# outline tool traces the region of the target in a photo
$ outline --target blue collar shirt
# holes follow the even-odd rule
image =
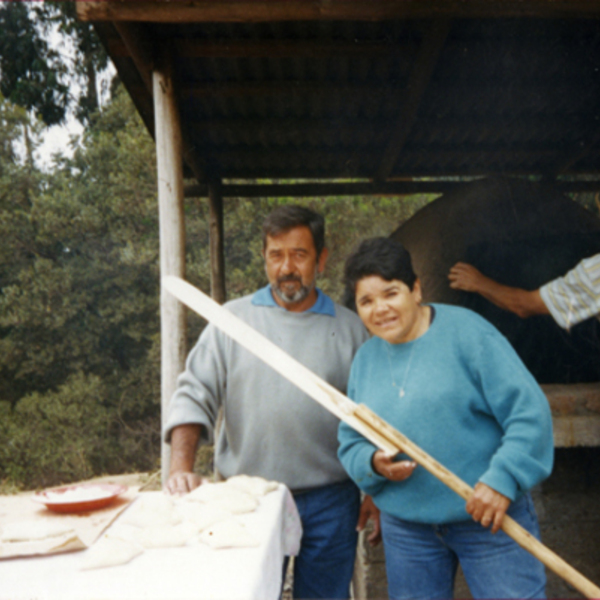
[[[304,312],[310,312],[336,317],[334,301],[317,287],[317,301],[309,308]],[[279,308],[285,311],[285,309],[277,304],[274,300],[270,285],[268,285],[255,292],[252,298],[252,305]]]

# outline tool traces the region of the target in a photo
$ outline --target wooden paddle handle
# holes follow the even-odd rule
[[[399,452],[405,453],[467,501],[473,493],[473,488],[446,468],[366,406],[360,403],[355,410],[353,415],[375,430],[397,448]],[[546,566],[572,585],[588,598],[600,598],[600,588],[594,584],[528,532],[511,517],[505,514],[502,526],[503,531],[522,547],[536,557]]]

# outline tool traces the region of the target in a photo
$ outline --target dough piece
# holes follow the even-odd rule
[[[87,570],[110,567],[128,563],[134,558],[143,552],[143,548],[135,543],[106,534],[99,539],[85,554],[81,568],[83,570]]]
[[[73,525],[58,520],[34,520],[9,523],[4,526],[0,537],[0,541],[5,542],[20,542],[37,541],[53,537],[57,537],[69,533],[75,533]]]
[[[172,498],[163,493],[148,493],[141,494],[137,501],[124,514],[121,522],[139,527],[162,525],[175,525],[181,522],[181,518],[176,510],[174,502]]]
[[[241,514],[254,511],[258,505],[258,500],[249,494],[225,483],[208,483],[200,486],[184,497],[188,501],[195,501],[212,504],[221,508],[234,514]]]
[[[110,532],[109,534],[111,538],[116,538],[136,544],[139,544],[138,539],[142,530],[137,526],[136,526],[118,521],[110,527]]]
[[[226,483],[240,490],[259,498],[277,489],[279,485],[277,481],[269,481],[261,477],[244,475],[238,475],[229,478]]]
[[[142,546],[146,548],[166,548],[183,546],[198,533],[197,527],[190,522],[185,522],[174,526],[166,525],[160,525],[150,526],[143,529],[138,538]]]
[[[192,523],[196,526],[197,532],[201,532],[208,527],[219,521],[231,518],[232,513],[218,506],[213,505],[200,502],[180,502],[176,508],[184,521],[188,521]]]
[[[206,529],[200,534],[200,540],[215,549],[242,547],[254,547],[259,545],[259,541],[247,529],[242,523],[233,518],[225,521],[221,521]]]

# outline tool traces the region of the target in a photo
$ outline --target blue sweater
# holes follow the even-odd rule
[[[455,474],[473,487],[479,480],[513,500],[550,475],[553,461],[553,442],[551,413],[544,394],[506,339],[488,322],[472,311],[459,307],[435,304],[435,319],[426,333],[411,343],[392,345],[376,336],[364,344],[353,360],[347,394],[355,401],[366,405]],[[382,511],[412,522],[439,524],[461,521],[470,518],[465,509],[465,501],[420,466],[404,482],[391,482],[372,470],[371,459],[376,447],[342,422],[339,431],[339,456],[348,473],[365,492],[372,495],[376,504]],[[400,387],[405,388],[405,396],[399,397]],[[408,459],[404,454],[397,459]]]

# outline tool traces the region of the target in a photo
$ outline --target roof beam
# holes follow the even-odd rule
[[[250,40],[224,40],[210,41],[180,38],[173,40],[178,54],[182,58],[200,59],[209,58],[309,58],[317,59],[342,58],[372,59],[387,58],[394,58],[402,54],[410,55],[415,49],[415,44],[408,40],[399,43],[366,41],[362,40],[350,41],[279,40],[260,41]],[[126,45],[117,40],[110,40],[109,45],[110,56],[125,57],[129,56]]]
[[[82,21],[140,21],[166,23],[221,22],[251,22],[337,20],[373,21],[395,19],[444,17],[461,18],[534,17],[551,18],[580,17],[600,17],[600,2],[596,0],[504,0],[500,3],[487,0],[371,0],[268,0],[193,0],[184,2],[164,0],[77,0],[77,14]]]
[[[221,193],[223,197],[259,198],[266,197],[315,197],[380,195],[395,196],[418,194],[440,194],[449,192],[468,182],[468,180],[462,181],[435,180],[415,181],[406,180],[393,182],[304,183],[296,184],[226,184],[222,186]],[[600,180],[593,181],[555,181],[551,184],[557,189],[565,193],[588,192],[600,191]],[[184,188],[185,198],[209,197],[209,185],[189,185]]]
[[[209,82],[182,87],[181,92],[185,95],[189,95],[196,98],[207,97],[227,97],[264,96],[303,95],[309,94],[318,95],[327,95],[338,93],[346,96],[350,94],[366,94],[371,93],[375,90],[390,93],[397,95],[404,91],[404,86],[386,84],[378,86],[371,83],[322,83],[287,80],[274,82],[256,82],[252,81],[238,82]]]
[[[426,32],[420,49],[410,74],[404,101],[395,125],[392,129],[389,142],[383,155],[380,166],[375,178],[380,181],[389,178],[400,153],[405,144],[416,118],[423,95],[430,81],[441,51],[446,41],[450,28],[450,20],[435,20]]]

